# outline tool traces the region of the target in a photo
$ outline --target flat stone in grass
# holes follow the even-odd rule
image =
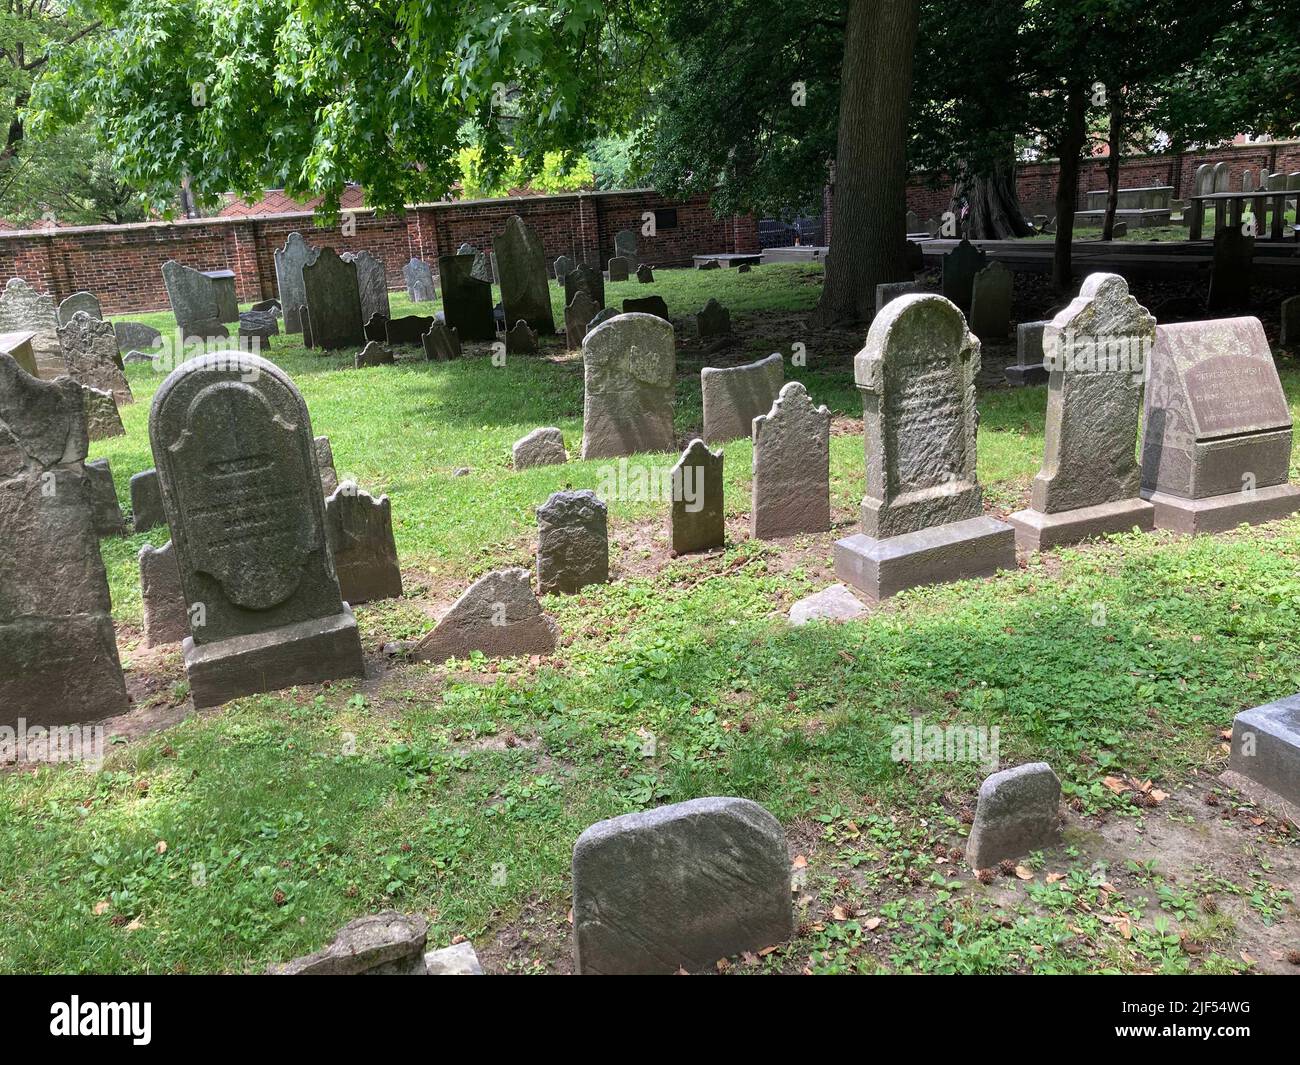
[[[729,311],[714,298],[710,298],[701,310],[695,317],[698,338],[705,339],[732,335]]]
[[[459,358],[461,353],[458,332],[454,329],[449,329],[445,322],[434,320],[421,338],[426,361],[446,361]]]
[[[97,535],[101,537],[122,535],[126,533],[126,524],[117,498],[108,458],[102,458],[85,462],[89,482],[93,524]]]
[[[615,282],[627,281],[629,278],[631,264],[628,259],[621,256],[615,256],[608,261],[608,281]]]
[[[79,291],[67,297],[58,305],[58,317],[61,325],[65,325],[70,322],[76,313],[83,312],[93,319],[103,320],[103,312],[99,299],[93,294],[87,291]]]
[[[531,585],[528,570],[516,567],[489,572],[471,585],[430,632],[411,649],[411,657],[417,661],[443,662],[451,658],[467,658],[476,650],[489,657],[552,653],[556,647],[558,630],[554,621],[544,613]]]
[[[565,463],[567,458],[562,431],[554,427],[543,427],[534,430],[514,443],[512,450],[513,468],[518,470]]]
[[[757,539],[769,539],[805,533],[825,532],[830,526],[829,491],[829,438],[830,412],[826,406],[815,407],[802,382],[785,383],[769,412],[753,418],[751,533]]]
[[[848,587],[842,584],[836,584],[798,601],[790,607],[789,618],[792,625],[801,626],[811,621],[828,620],[838,621],[851,620],[863,614],[867,608]]]
[[[169,541],[158,549],[145,545],[138,554],[146,646],[180,642],[190,635],[187,606],[181,586],[179,568],[173,544]]]
[[[294,232],[288,235],[285,246],[274,253],[274,261],[279,301],[284,313],[285,332],[289,334],[302,333],[305,319],[301,312],[307,301],[302,272],[304,267],[314,262],[320,250],[309,245],[300,233]]]
[[[364,323],[356,264],[341,257],[331,247],[324,247],[314,261],[303,267],[302,272],[308,310],[308,317],[313,345],[324,350],[333,350],[365,344]]]
[[[494,240],[495,263],[499,278],[503,306],[508,324],[524,320],[537,333],[554,334],[555,328],[541,237],[533,228],[526,224],[520,216],[514,215],[506,223],[502,234]]]
[[[455,331],[461,342],[489,342],[496,339],[496,331],[490,283],[471,275],[475,260],[473,255],[440,256],[439,265],[446,327]]]
[[[1211,311],[1250,306],[1255,238],[1244,234],[1236,227],[1228,225],[1215,235],[1212,268],[1206,308]]]
[[[970,315],[970,330],[983,341],[1002,339],[1009,332],[1013,282],[1012,272],[1002,263],[995,261],[976,273],[972,283]]]
[[[409,315],[391,319],[385,326],[387,343],[391,345],[414,345],[422,343],[422,338],[429,330],[435,321],[435,317]]]
[[[1060,781],[1047,763],[1039,761],[994,773],[985,779],[979,790],[975,816],[966,849],[966,861],[975,869],[992,868],[1005,859],[1019,859],[1033,851],[1054,846],[1059,842],[1058,811],[1060,792]]]
[[[1004,370],[1008,383],[1014,386],[1025,386],[1043,384],[1048,380],[1048,371],[1044,362],[1043,345],[1043,334],[1048,320],[1018,323],[1016,331],[1017,349],[1017,363],[1006,366]]]
[[[403,275],[409,300],[414,303],[434,301],[436,294],[431,265],[421,259],[412,257],[403,268]]]
[[[538,340],[538,333],[525,321],[521,319],[511,328],[507,331],[505,336],[506,350],[508,354],[536,354],[539,349]]]
[[[571,351],[580,348],[587,333],[589,324],[601,309],[586,290],[578,290],[565,310],[565,322],[566,344]]]
[[[113,327],[119,352],[124,354],[132,350],[143,351],[157,347],[161,342],[162,336],[160,330],[142,323],[127,321],[115,321]]]
[[[322,495],[327,498],[337,487],[339,483],[332,450],[332,445],[328,436],[321,435],[314,438],[313,443],[313,450],[322,486]]]
[[[1280,342],[1281,346],[1289,348],[1293,346],[1300,347],[1300,296],[1294,296],[1282,301],[1281,308],[1281,323]]]
[[[388,496],[384,495],[376,499],[358,487],[354,481],[345,481],[326,499],[326,529],[343,600],[352,605],[388,598],[401,598],[402,582],[392,526],[391,505]]]
[[[130,480],[130,492],[132,515],[132,528],[135,533],[141,533],[166,524],[166,517],[162,501],[161,490],[156,470],[150,469],[134,474]]]
[[[574,593],[591,584],[607,583],[609,576],[609,555],[606,505],[589,489],[556,492],[537,510],[538,532],[537,565],[539,590],[541,594]]]
[[[472,944],[468,940],[457,944],[426,953],[424,960],[428,975],[484,975],[483,970]]]
[[[340,258],[355,264],[361,303],[361,311],[363,323],[378,313],[387,319],[392,317],[384,263],[366,250],[344,253]]]
[[[775,818],[758,804],[741,798],[708,797],[621,816],[592,825],[576,841],[573,856],[573,919],[576,963],[579,974],[672,974],[680,969],[711,972],[718,960],[745,951],[758,951],[785,941],[793,932],[789,857],[783,830]]]
[[[921,282],[911,281],[877,284],[875,292],[875,309],[877,314],[894,298],[911,293],[924,292],[924,286]]]
[[[637,268],[636,272],[637,282],[644,284],[653,283],[655,279],[653,269],[649,265],[643,264]]]
[[[570,304],[578,291],[585,291],[597,308],[604,307],[605,301],[604,277],[601,271],[585,264],[579,264],[564,277],[566,307]]]
[[[1280,700],[1241,712],[1234,719],[1229,769],[1233,772],[1265,788],[1294,807],[1300,807],[1300,695],[1292,695]]]
[[[272,965],[266,970],[269,975],[427,975],[424,957],[428,925],[422,917],[390,911],[360,918],[347,924],[323,950],[281,965]]]
[[[617,457],[644,452],[668,451],[674,448],[673,409],[675,394],[675,340],[671,323],[647,314],[623,314],[609,320],[587,334],[582,343],[584,366],[584,431],[582,455],[583,459]]]
[[[125,435],[125,431],[116,400],[112,393],[83,385],[85,414],[89,441],[97,441]]]
[[[380,341],[372,340],[365,344],[364,348],[355,356],[354,362],[355,368],[364,368],[395,364],[395,357],[393,351]]]
[[[670,513],[671,549],[678,555],[721,547],[725,545],[725,521],[723,475],[724,452],[712,450],[699,438],[692,440],[671,472],[672,499]]]
[[[664,297],[657,295],[652,295],[647,297],[633,298],[624,298],[622,305],[622,313],[639,313],[652,314],[668,321],[668,309]]]
[[[111,324],[91,317],[83,312],[77,312],[67,324],[59,327],[57,331],[67,374],[83,385],[112,393],[118,405],[133,403],[133,395],[124,373],[116,338]]]
[[[944,256],[942,262],[942,295],[965,313],[970,313],[975,274],[985,267],[987,258],[986,253],[978,249],[964,237],[955,248]]]
[[[784,371],[782,355],[775,353],[759,361],[732,367],[705,367],[700,371],[703,405],[703,439],[711,445],[750,437],[754,418],[767,413],[776,399],[784,381]]]

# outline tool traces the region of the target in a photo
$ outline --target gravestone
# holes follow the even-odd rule
[[[877,313],[893,299],[906,294],[924,292],[924,283],[913,281],[877,284],[875,291],[875,309]]]
[[[361,917],[344,926],[324,949],[281,965],[277,964],[268,967],[266,975],[428,975],[424,959],[428,923],[421,917],[387,911]]]
[[[57,331],[59,327],[58,312],[52,297],[38,293],[22,278],[14,277],[9,279],[0,298],[0,332],[32,332],[31,346],[39,376],[44,379],[52,379],[67,372]]]
[[[908,210],[905,216],[905,232],[909,234],[923,231],[921,222],[918,215],[914,211]]]
[[[987,257],[985,252],[977,248],[967,239],[963,237],[957,246],[942,258],[942,294],[966,314],[970,312],[975,275],[986,266]]]
[[[564,280],[568,273],[575,269],[577,264],[572,258],[566,255],[561,255],[553,262],[553,275],[555,279],[560,285],[564,285]]]
[[[376,499],[351,481],[344,481],[326,499],[326,531],[342,595],[350,605],[388,598],[401,598],[402,582],[392,525],[391,505],[387,494]]]
[[[1016,386],[1038,385],[1047,382],[1048,372],[1044,363],[1043,344],[1043,333],[1048,322],[1044,320],[1019,323],[1016,330],[1017,346],[1017,363],[1004,367],[1004,373],[1009,384]]]
[[[668,320],[668,310],[665,299],[658,294],[645,297],[637,298],[624,298],[622,305],[622,313],[639,313],[652,314],[663,319]]]
[[[826,406],[815,407],[802,382],[785,383],[768,413],[753,418],[751,534],[755,539],[771,539],[803,533],[825,532],[830,526],[829,487],[829,442],[830,412]]]
[[[379,341],[372,340],[367,342],[362,350],[354,358],[354,368],[366,368],[395,364],[395,356],[391,349]]]
[[[103,316],[102,308],[99,299],[91,293],[86,291],[80,291],[67,297],[58,306],[58,317],[60,325],[67,325],[76,313],[83,312],[93,319],[102,320]]]
[[[1227,162],[1219,162],[1213,165],[1212,174],[1212,186],[1211,191],[1215,193],[1230,192],[1230,174]]]
[[[606,583],[609,578],[609,554],[606,504],[590,489],[555,491],[537,511],[538,533],[537,561],[538,589],[540,594],[575,593],[588,585]]]
[[[363,328],[364,337],[368,341],[386,341],[388,336],[388,320],[385,315],[376,313],[368,318]]]
[[[108,459],[87,460],[85,466],[90,486],[90,503],[92,511],[92,523],[97,534],[102,537],[123,535],[126,531],[125,520],[119,505]]]
[[[412,257],[403,268],[403,275],[409,300],[414,303],[431,302],[436,298],[436,290],[431,266],[420,258]]]
[[[621,313],[626,313],[626,311],[621,312],[613,308],[603,308],[587,323],[587,331],[614,317]]]
[[[1255,241],[1254,237],[1244,235],[1237,227],[1228,226],[1215,233],[1213,259],[1207,304],[1207,309],[1213,311],[1227,308],[1248,306],[1251,301],[1251,287]]]
[[[124,373],[115,335],[111,324],[91,317],[83,312],[78,312],[68,323],[57,330],[67,374],[83,385],[112,393],[118,405],[133,403],[133,395]]]
[[[422,343],[422,338],[429,330],[436,319],[431,316],[408,315],[392,319],[386,323],[385,329],[387,342],[391,345],[413,345]]]
[[[644,284],[653,283],[655,279],[653,270],[648,264],[642,264],[637,268],[636,272],[637,282]]]
[[[133,350],[127,352],[123,357],[123,365],[140,364],[148,364],[153,366],[157,363],[158,355]]]
[[[222,323],[216,282],[204,272],[184,265],[174,260],[168,260],[162,267],[162,273],[172,312],[179,327],[187,338],[192,335],[211,335],[211,325]]]
[[[876,601],[918,585],[989,575],[999,569],[1016,568],[1014,529],[983,514],[981,489],[976,474],[976,428],[975,383],[980,363],[978,339],[971,334],[957,305],[933,294],[913,294],[893,300],[873,321],[864,347],[855,358],[855,380],[864,400],[867,487],[862,506],[862,532],[836,542],[834,554],[836,576]]]
[[[702,260],[696,259],[696,269],[700,271],[721,270],[721,263],[716,259],[708,259]]]
[[[272,310],[252,310],[239,313],[238,318],[238,337],[256,338],[261,345],[269,344],[270,337],[279,335],[279,316]]]
[[[1284,347],[1300,347],[1300,296],[1293,296],[1282,301],[1280,313],[1280,345]]]
[[[314,437],[313,444],[313,450],[322,488],[322,496],[327,499],[338,486],[339,481],[333,455],[331,442],[328,436],[323,435]]]
[[[589,323],[602,310],[585,290],[579,290],[565,310],[565,322],[566,344],[570,350],[578,349],[587,333]]]
[[[521,568],[508,568],[487,573],[468,588],[438,623],[436,627],[411,649],[411,658],[417,661],[443,662],[450,658],[467,658],[476,650],[489,657],[552,653],[556,647],[558,630],[554,621],[544,613],[531,585],[528,571]]]
[[[115,321],[113,325],[119,352],[123,354],[132,350],[146,351],[155,348],[161,343],[162,337],[161,332],[153,327],[142,323],[127,321]]]
[[[460,357],[461,352],[457,330],[448,328],[444,322],[435,319],[421,339],[426,361],[446,361]]]
[[[307,305],[303,304],[297,308],[297,317],[299,324],[299,329],[303,337],[304,348],[311,349],[315,347],[312,335]]]
[[[508,354],[535,354],[539,350],[538,335],[522,318],[510,329],[506,333],[505,338],[506,350]]]
[[[555,328],[541,237],[516,214],[508,220],[501,235],[494,240],[495,261],[507,323],[524,321],[538,333],[555,334]]]
[[[613,239],[615,256],[626,259],[632,268],[640,263],[638,243],[638,233],[634,230],[625,229],[616,232]]]
[[[1113,222],[1112,227],[1112,239],[1121,239],[1127,237],[1128,229],[1128,223],[1122,220]]]
[[[1034,851],[1053,847],[1059,842],[1058,811],[1061,783],[1048,764],[1039,761],[994,773],[982,782],[978,795],[975,816],[966,848],[966,860],[975,869],[993,868],[1002,861],[1019,859]]]
[[[250,310],[260,312],[269,312],[278,318],[283,313],[278,298],[269,298],[267,299],[258,301],[250,305]]]
[[[788,614],[791,625],[797,627],[819,620],[843,621],[855,619],[866,612],[866,607],[848,587],[842,584],[836,584],[819,592],[801,599],[792,605]]]
[[[911,273],[916,274],[924,269],[924,253],[919,243],[915,241],[909,240],[905,242],[905,250],[907,259],[908,269]]]
[[[235,276],[232,270],[224,269],[211,271],[202,271],[203,275],[209,279],[216,308],[215,320],[222,323],[234,322],[238,320],[238,303],[236,291]]]
[[[330,246],[321,249],[314,261],[303,267],[302,273],[308,311],[308,322],[314,347],[331,350],[365,344],[364,325],[356,264],[341,258]]]
[[[346,252],[340,257],[345,261],[354,263],[361,302],[361,315],[363,323],[369,320],[373,315],[380,314],[386,319],[392,316],[387,284],[386,269],[383,262],[368,251]]]
[[[561,430],[554,427],[542,427],[534,430],[513,444],[512,451],[512,462],[514,469],[518,470],[565,463],[568,459]]]
[[[180,581],[180,572],[173,544],[169,541],[159,549],[146,544],[140,551],[138,558],[146,646],[180,642],[190,635],[188,611]]]
[[[150,415],[150,438],[187,604],[201,606],[200,617],[191,616],[192,636],[184,641],[183,655],[195,707],[218,705],[241,695],[364,674],[357,623],[341,596],[325,533],[325,513],[309,415],[301,395],[283,370],[255,354],[227,351],[190,359],[171,372],[156,393]],[[321,261],[338,260],[323,250]]]
[[[972,283],[969,328],[982,341],[1000,339],[1006,336],[1009,330],[1013,283],[1012,273],[1002,263],[995,261],[976,273]]]
[[[1274,805],[1268,801],[1272,795],[1280,798],[1293,807],[1300,807],[1300,695],[1292,695],[1277,701],[1240,712],[1234,717],[1229,768],[1224,780],[1234,787],[1240,786],[1234,775],[1264,788],[1271,796],[1263,796],[1265,805]]]
[[[132,529],[137,534],[166,524],[166,517],[162,501],[161,490],[156,470],[151,468],[133,475],[129,481],[132,515]]]
[[[229,333],[225,325],[212,318],[195,322],[187,323],[183,331],[183,335],[187,346],[196,342],[205,344],[220,338],[227,338]]]
[[[700,373],[703,405],[703,439],[710,445],[750,437],[754,418],[769,411],[784,382],[784,369],[782,355],[775,353],[759,361],[734,367],[704,367]]]
[[[701,310],[695,317],[697,336],[702,339],[731,336],[731,328],[729,311],[714,298],[710,298]]]
[[[772,815],[750,799],[707,797],[624,815],[592,825],[576,841],[573,856],[573,920],[576,966],[580,974],[671,974],[679,970],[712,971],[718,960],[744,951],[759,952],[782,942],[793,933],[789,855],[782,827]]]
[[[570,304],[578,291],[585,291],[598,308],[605,305],[604,279],[602,272],[585,264],[580,264],[567,274],[564,279],[566,308]]]
[[[457,255],[468,255],[473,257],[473,262],[469,274],[476,279],[485,282],[490,286],[498,280],[494,257],[491,251],[480,251],[468,243],[462,243],[457,250]]]
[[[128,699],[115,640],[108,584],[93,523],[90,478],[83,463],[88,452],[82,387],[68,378],[48,382],[32,377],[8,354],[0,353],[0,546],[0,726],[16,727],[20,718],[31,728],[97,720],[127,711]]]
[[[582,459],[617,457],[643,452],[669,451],[674,447],[673,410],[675,387],[675,341],[672,326],[662,319],[646,314],[622,314],[604,323],[586,335],[582,343],[584,367],[584,410]]]
[[[1158,325],[1147,381],[1141,454],[1142,469],[1141,496],[1155,505],[1155,527],[1187,533],[1220,532],[1242,523],[1259,523],[1288,515],[1300,508],[1300,488],[1287,483],[1292,439],[1292,419],[1265,333],[1257,318],[1245,317]]]
[[[671,472],[672,498],[670,512],[670,527],[672,550],[677,555],[707,550],[725,545],[725,520],[723,474],[724,454],[722,450],[711,451],[701,439],[695,438],[686,448]]]
[[[1043,342],[1045,362],[1050,371],[1043,466],[1032,483],[1030,507],[1009,517],[1020,550],[1033,551],[1136,528],[1149,531],[1154,527],[1154,506],[1139,497],[1140,472],[1136,457],[1136,442],[1142,398],[1142,375],[1155,338],[1155,319],[1130,295],[1126,281],[1116,274],[1094,273],[1085,280],[1079,295],[1045,327]]]
[[[88,439],[93,442],[125,435],[125,431],[118,408],[117,402],[112,393],[83,385],[83,393]]]
[[[32,340],[35,334],[29,330],[0,333],[0,350],[14,358],[20,367],[33,376],[40,376],[32,346]]]
[[[628,281],[630,272],[630,264],[628,259],[620,256],[615,256],[608,261],[608,280],[612,282]]]
[[[302,333],[305,320],[300,313],[307,301],[302,272],[304,267],[314,262],[320,250],[310,246],[300,233],[294,232],[288,235],[285,246],[274,253],[274,259],[278,296],[284,315],[286,334]]]
[[[439,267],[446,326],[455,331],[460,342],[493,341],[496,336],[491,287],[488,283],[472,276],[474,257],[470,255],[440,256]]]

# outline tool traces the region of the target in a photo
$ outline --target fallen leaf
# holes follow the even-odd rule
[[[161,840],[157,842],[155,849],[159,856],[167,852],[167,843]]]
[[[1030,880],[1034,879],[1034,875],[1033,871],[1022,865],[1018,865],[1015,869],[1015,875],[1021,880]]]
[[[792,863],[793,868],[806,868],[808,863],[806,857],[800,854],[795,856]]]
[[[142,926],[142,921],[137,917],[126,925],[126,931],[134,931],[139,930]]]
[[[832,919],[838,922],[849,920],[848,916],[843,907],[837,904],[832,908],[831,915]]]
[[[106,912],[110,909],[111,903],[107,900],[100,900],[95,905],[93,909],[94,915],[99,916]]]
[[[1168,794],[1160,789],[1157,788],[1150,791],[1149,796],[1152,799],[1157,803],[1161,803],[1168,798]]]
[[[780,949],[778,945],[772,945],[761,949],[758,953],[760,957],[766,957]]]
[[[1103,779],[1103,785],[1116,794],[1121,794],[1129,789],[1128,784],[1112,776],[1108,776]]]
[[[878,917],[873,917],[864,922],[864,926],[868,931],[873,930],[880,926],[882,919]]]
[[[1046,875],[1045,879],[1047,884],[1054,884],[1065,878],[1066,873],[1054,872]]]

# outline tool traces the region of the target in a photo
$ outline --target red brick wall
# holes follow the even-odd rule
[[[395,216],[379,216],[367,210],[354,212],[355,234],[345,237],[340,226],[316,227],[311,213],[304,213],[0,233],[0,276],[19,276],[58,301],[83,288],[96,294],[107,313],[155,310],[168,307],[160,269],[169,258],[202,270],[234,270],[239,300],[247,302],[276,296],[274,253],[296,229],[315,246],[331,245],[337,251],[368,250],[385,263],[390,289],[403,288],[402,268],[413,255],[426,259],[437,273],[437,256],[453,253],[462,242],[486,250],[512,214],[519,214],[540,233],[548,263],[564,253],[594,266],[612,258],[614,233],[623,228],[640,229],[644,211],[676,206],[678,227],[659,230],[655,237],[640,236],[641,258],[658,265],[687,263],[694,254],[717,252],[758,252],[757,222],[752,216],[713,218],[707,199],[671,202],[650,190],[625,191],[420,205]]]

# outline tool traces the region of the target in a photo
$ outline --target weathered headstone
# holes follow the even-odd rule
[[[308,320],[314,347],[331,350],[365,344],[364,327],[356,264],[342,259],[330,246],[321,249],[314,261],[303,267],[302,273],[308,311]]]
[[[138,557],[146,646],[180,642],[190,635],[188,610],[181,584],[179,567],[173,545],[169,540],[163,547],[156,549],[148,545],[142,547]]]
[[[1122,239],[1127,237],[1128,233],[1128,222],[1121,220],[1113,222],[1112,227],[1112,239]]]
[[[427,975],[424,959],[428,923],[421,917],[390,911],[358,918],[341,929],[329,945],[316,953],[283,964],[268,966],[267,975]]]
[[[702,339],[727,336],[731,335],[731,327],[729,311],[714,298],[710,298],[701,310],[695,317],[697,336]]]
[[[243,337],[256,338],[261,345],[269,344],[270,337],[279,335],[279,317],[276,312],[269,310],[250,310],[238,314],[238,336]]]
[[[353,262],[357,268],[357,279],[360,295],[363,322],[375,314],[381,314],[386,318],[392,318],[387,281],[386,270],[384,262],[365,249],[360,251],[344,253],[341,257],[344,261]]]
[[[983,341],[1000,339],[1006,336],[1009,329],[1013,284],[1012,273],[1000,262],[995,261],[976,273],[972,283],[969,327],[972,332]]]
[[[495,261],[507,323],[523,320],[538,333],[549,335],[555,333],[555,328],[541,237],[516,214],[508,220],[501,235],[494,240]]]
[[[987,254],[976,247],[964,236],[957,246],[942,258],[942,294],[966,314],[970,312],[975,275],[986,266]]]
[[[565,322],[566,344],[570,350],[578,349],[587,333],[589,323],[601,309],[585,290],[579,290],[565,310]]]
[[[768,413],[753,418],[751,534],[755,539],[770,539],[799,534],[822,532],[830,528],[829,489],[829,440],[830,412],[826,406],[815,407],[802,382],[785,383]]]
[[[626,229],[615,232],[613,240],[614,248],[614,255],[628,260],[630,266],[635,267],[640,261],[638,243],[638,232]]]
[[[597,326],[621,313],[626,313],[626,311],[620,311],[614,308],[607,307],[600,310],[587,324],[587,331],[589,331]]]
[[[1001,861],[1021,858],[1033,851],[1052,847],[1059,842],[1058,811],[1061,783],[1048,764],[1039,761],[994,773],[985,779],[979,790],[974,821],[967,844],[966,859],[974,869],[994,868]]]
[[[32,331],[31,345],[39,375],[42,379],[50,379],[67,373],[58,334],[59,323],[57,309],[51,296],[38,293],[21,277],[13,277],[7,282],[0,300],[0,332]]]
[[[155,468],[133,474],[129,482],[132,514],[132,529],[137,534],[166,524],[166,517],[163,505],[160,485]]]
[[[565,277],[577,266],[576,262],[569,256],[565,255],[561,255],[553,262],[553,276],[558,283],[563,286]]]
[[[628,259],[620,256],[615,256],[608,261],[608,280],[612,282],[628,281],[630,272],[630,264]]]
[[[111,324],[91,317],[83,312],[78,312],[68,323],[58,328],[58,334],[67,374],[83,385],[112,393],[117,403],[126,404],[133,402],[133,395],[124,373],[115,335]]]
[[[563,436],[560,429],[552,427],[542,427],[534,430],[513,444],[512,451],[513,468],[517,470],[565,463],[567,459]]]
[[[590,489],[555,491],[537,511],[538,533],[537,562],[539,594],[574,593],[591,584],[607,583],[609,576],[607,505]]]
[[[913,294],[891,301],[874,320],[863,348],[855,358],[855,380],[864,400],[867,488],[862,507],[862,532],[835,543],[835,574],[876,601],[918,585],[985,575],[1016,567],[1014,529],[983,514],[981,489],[976,474],[976,428],[975,383],[980,363],[978,339],[971,334],[958,307],[942,296]]]
[[[84,405],[88,437],[92,442],[125,435],[125,431],[118,408],[117,402],[112,393],[88,386],[83,386]]]
[[[76,313],[83,312],[93,319],[103,320],[103,312],[100,302],[96,296],[87,291],[80,291],[67,297],[59,304],[58,311],[59,324],[64,325],[70,322]]]
[[[313,443],[313,452],[322,487],[322,496],[327,499],[338,486],[339,481],[332,450],[332,445],[328,436],[321,435],[314,438]]]
[[[1300,346],[1300,296],[1292,296],[1282,301],[1280,312],[1280,345],[1284,347]]]
[[[907,210],[905,217],[905,232],[909,234],[923,231],[919,217],[913,210]]]
[[[1300,695],[1292,695],[1277,701],[1240,712],[1234,717],[1228,779],[1236,787],[1238,782],[1229,779],[1234,774],[1262,787],[1294,807],[1300,807]]]
[[[420,338],[427,361],[444,361],[459,358],[461,353],[458,332],[454,329],[449,329],[445,322],[436,320],[430,324],[427,332]]]
[[[703,367],[700,374],[703,405],[703,439],[710,445],[750,437],[753,419],[769,411],[784,382],[784,368],[782,355],[775,353],[759,361],[734,367]]]
[[[422,343],[422,338],[429,330],[436,319],[430,316],[410,315],[394,318],[386,324],[386,337],[389,345],[413,345]]]
[[[1254,237],[1244,235],[1237,227],[1228,226],[1215,233],[1213,259],[1207,304],[1207,309],[1212,311],[1249,305],[1251,301],[1251,287],[1255,241]]]
[[[403,268],[403,275],[409,300],[414,303],[434,301],[436,292],[431,265],[421,259],[413,256]]]
[[[585,291],[598,308],[605,305],[604,277],[601,271],[585,264],[579,264],[564,277],[565,299],[565,307],[569,305],[578,291]]]
[[[1033,480],[1030,508],[1015,513],[1007,520],[1016,530],[1017,545],[1023,550],[1033,551],[1136,528],[1148,531],[1154,527],[1154,506],[1139,497],[1140,475],[1135,449],[1142,398],[1142,377],[1155,337],[1155,319],[1129,294],[1127,282],[1117,274],[1097,273],[1087,277],[1077,297],[1046,326],[1043,339],[1045,363],[1050,371],[1043,467]]]
[[[198,335],[209,335],[209,331],[202,331],[202,326],[207,323],[217,324],[222,322],[216,283],[204,272],[184,265],[174,260],[168,260],[162,267],[162,274],[169,301],[175,320],[185,336]]]
[[[751,800],[709,796],[592,824],[576,841],[573,856],[573,921],[577,970],[581,974],[671,974],[679,970],[712,971],[718,960],[744,951],[758,952],[786,940],[793,932],[789,855],[782,827],[771,814]]]
[[[304,320],[300,312],[307,302],[302,273],[304,267],[315,261],[320,250],[309,245],[300,233],[294,232],[288,235],[284,248],[274,251],[274,259],[278,296],[285,318],[285,333],[290,334],[302,333]]]
[[[875,291],[875,309],[877,314],[893,299],[906,294],[924,292],[924,286],[922,282],[911,281],[877,284]]]
[[[537,332],[530,327],[527,322],[521,319],[511,328],[507,330],[505,337],[506,350],[508,354],[535,354],[539,349]]]
[[[195,706],[217,705],[241,695],[363,674],[364,670],[356,621],[341,596],[325,533],[325,512],[306,402],[286,374],[275,365],[251,353],[226,351],[189,359],[170,373],[155,395],[150,416],[150,438],[188,605],[201,605],[201,618],[191,616],[192,635],[182,647]]]
[[[90,502],[92,510],[92,520],[96,533],[101,537],[124,535],[126,531],[125,521],[117,497],[109,462],[104,458],[86,461],[85,466],[90,486]]]
[[[69,378],[47,383],[29,375],[8,354],[0,354],[0,546],[0,725],[14,727],[23,718],[29,728],[95,720],[127,711],[128,701],[116,645],[108,585],[93,523],[90,479],[83,463],[87,449],[83,389]]]
[[[646,264],[641,264],[636,271],[636,276],[639,283],[646,284],[653,283],[655,279],[652,267]]]
[[[391,349],[381,342],[372,340],[367,342],[362,350],[355,356],[354,363],[355,368],[366,368],[395,364],[395,356]]]
[[[668,310],[665,299],[658,294],[645,297],[637,298],[625,298],[622,303],[622,313],[637,313],[652,314],[663,319],[668,320]]]
[[[453,658],[467,658],[475,650],[493,658],[527,654],[548,654],[555,650],[558,630],[555,622],[543,612],[531,585],[528,571],[520,567],[489,572],[473,583],[432,630],[410,651],[413,660],[440,662]]]
[[[723,473],[724,452],[712,452],[700,438],[690,442],[671,472],[672,498],[670,512],[670,527],[672,550],[677,555],[707,550],[725,545],[725,519]]]
[[[584,366],[584,432],[582,452],[583,459],[626,456],[639,452],[669,451],[674,447],[673,414],[675,383],[675,341],[672,326],[662,319],[646,314],[623,314],[604,323],[586,335],[582,343]]]
[[[1043,344],[1043,333],[1048,322],[1044,320],[1018,323],[1016,331],[1017,345],[1017,362],[1004,367],[1004,373],[1009,384],[1016,386],[1038,385],[1046,382],[1048,378],[1048,371],[1044,363]]]
[[[343,598],[350,604],[364,603],[385,598],[401,598],[402,582],[392,525],[391,505],[387,495],[374,498],[351,481],[344,481],[326,499],[326,530]]]
[[[363,328],[364,337],[368,341],[386,341],[388,337],[388,319],[385,315],[376,313],[367,319]]]
[[[456,331],[460,342],[493,341],[496,336],[491,287],[488,283],[472,276],[473,255],[440,256],[439,267],[446,326]]]
[[[227,269],[208,271],[202,271],[203,275],[209,279],[216,308],[216,321],[223,323],[237,322],[239,313],[234,271]]]
[[[1147,379],[1142,441],[1142,497],[1154,503],[1156,527],[1188,533],[1220,532],[1240,524],[1273,520],[1300,510],[1300,488],[1287,482],[1292,443],[1292,419],[1265,333],[1257,318],[1245,317],[1158,325]]]
[[[473,257],[469,275],[490,285],[498,280],[494,254],[490,251],[481,251],[467,243],[462,243],[457,250],[457,255],[468,255]]]

